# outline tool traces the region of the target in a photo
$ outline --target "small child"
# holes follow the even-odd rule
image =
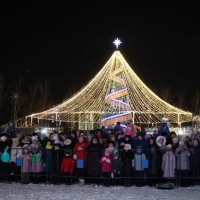
[[[121,184],[121,172],[123,164],[121,161],[121,159],[119,157],[119,153],[115,155],[114,158],[112,167],[112,171],[113,171],[111,175],[112,175],[113,181],[113,185],[116,186],[120,186]]]
[[[21,168],[21,184],[28,184],[30,181],[31,165],[31,161],[29,149],[29,148],[28,144],[27,146],[24,146],[22,151],[23,151],[21,156],[23,159],[22,165]]]
[[[31,160],[32,162],[31,166],[31,170],[33,174],[33,183],[35,184],[39,184],[40,180],[41,173],[43,170],[43,162],[42,160],[43,152],[40,148],[40,143],[37,142],[35,145],[35,148],[33,148],[30,155],[31,155]]]
[[[190,152],[188,148],[186,146],[184,141],[182,140],[179,141],[179,146],[176,150],[175,154],[177,163],[176,165],[178,180],[180,187],[188,187],[188,181],[189,169],[189,162]]]
[[[145,160],[146,158],[145,154],[141,151],[143,151],[143,148],[140,146],[138,146],[137,145],[135,154],[134,159],[135,175],[135,183],[136,187],[142,187],[144,183],[144,169],[142,165],[142,160]]]
[[[169,143],[166,147],[166,150],[162,158],[162,164],[163,176],[166,180],[166,181],[170,182],[174,182],[175,178],[175,173],[176,161],[175,156],[172,149],[172,145],[170,144]]]
[[[31,149],[34,149],[36,144],[37,142],[38,144],[38,136],[32,136],[31,139],[31,144],[30,145]]]
[[[71,152],[70,150],[66,150],[65,153],[63,160],[62,158],[61,169],[61,174],[64,175],[65,181],[65,182],[67,185],[71,185],[72,184],[72,180],[71,177],[74,171],[75,166],[75,162],[71,156]]]
[[[104,186],[109,186],[110,184],[110,180],[112,168],[111,169],[112,165],[112,158],[110,154],[110,149],[108,148],[106,149],[105,150],[105,151],[103,155],[100,159],[100,163],[102,164],[102,168],[101,170],[104,180]]]

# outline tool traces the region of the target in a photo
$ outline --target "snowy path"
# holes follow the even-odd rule
[[[196,186],[189,188],[182,188],[170,190],[161,190],[154,188],[150,188],[146,186],[139,188],[137,188],[134,186],[128,188],[122,187],[110,187],[108,188],[104,187],[84,186],[74,185],[70,186],[60,185],[46,185],[42,184],[38,185],[31,184],[27,185],[15,184],[6,184],[0,183],[0,200],[68,200],[66,199],[75,200],[81,199],[84,200],[116,200],[120,199],[143,200],[170,200],[174,199],[179,200],[189,200],[187,199],[195,200],[200,199],[200,186]]]

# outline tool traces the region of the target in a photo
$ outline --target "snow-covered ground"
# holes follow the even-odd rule
[[[61,200],[79,200],[77,199],[86,200],[116,200],[120,199],[141,200],[173,200],[171,199],[180,200],[195,200],[200,199],[200,186],[196,186],[188,188],[177,188],[170,190],[162,190],[146,186],[139,188],[134,186],[126,188],[121,186],[119,187],[113,187],[105,188],[107,187],[84,186],[80,186],[77,184],[71,186],[61,185],[49,185],[41,184],[37,185],[31,184],[26,185],[16,184],[6,184],[0,183],[0,200]]]

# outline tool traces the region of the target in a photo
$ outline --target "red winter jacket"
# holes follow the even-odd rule
[[[87,160],[88,153],[86,149],[88,146],[88,144],[84,141],[82,142],[78,142],[75,144],[73,153],[77,155],[77,158],[76,162],[78,159],[83,160],[84,160],[84,168],[86,168]],[[78,150],[79,147],[83,148],[83,150]]]
[[[75,165],[75,163],[73,159],[74,158],[63,158],[61,165],[61,173],[64,172],[70,172],[68,173],[73,174],[74,169]]]

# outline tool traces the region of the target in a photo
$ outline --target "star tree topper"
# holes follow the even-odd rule
[[[117,49],[118,47],[121,43],[122,43],[118,38],[113,42],[116,46]]]

